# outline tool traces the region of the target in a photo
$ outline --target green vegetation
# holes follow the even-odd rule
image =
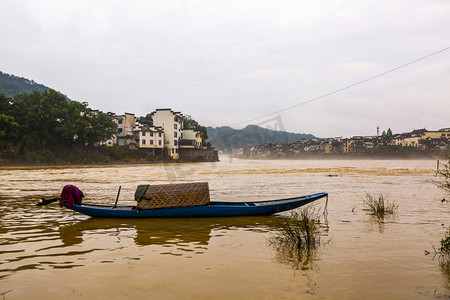
[[[435,182],[437,183],[435,184],[440,188],[446,191],[450,194],[450,155],[446,155],[447,162],[441,163],[438,160],[438,164],[437,175],[443,180]]]
[[[388,128],[387,132],[385,131],[383,131],[381,136],[383,140],[384,139],[387,140],[391,138],[393,135],[393,134],[390,128]]]
[[[381,193],[378,197],[374,197],[368,193],[366,195],[366,199],[363,200],[364,204],[364,205],[368,207],[368,210],[371,214],[376,216],[381,219],[382,217],[383,219],[386,214],[394,214],[398,207],[394,200],[393,202],[388,201]]]
[[[445,256],[446,256],[448,260],[450,257],[450,226],[446,232],[445,236],[441,241],[440,253]]]
[[[285,218],[275,225],[278,233],[270,242],[274,244],[279,244],[288,245],[294,248],[310,249],[314,248],[320,244],[321,225],[320,218],[317,216],[316,209],[309,206],[301,210],[300,213],[292,212],[290,218]]]
[[[274,224],[277,233],[269,239],[269,243],[276,248],[276,259],[280,262],[291,266],[297,269],[307,270],[313,267],[313,262],[317,259],[319,247],[321,244],[321,238],[325,233],[327,229],[326,223],[321,223],[318,211],[310,205],[299,212],[292,212],[290,217],[283,218]]]
[[[147,113],[149,114],[146,114],[146,116],[143,116],[139,117],[137,121],[143,124],[147,124],[151,126],[153,125],[153,121],[151,113]]]
[[[4,93],[8,97],[13,97],[20,94],[24,94],[31,93],[35,90],[42,92],[50,89],[42,84],[37,83],[32,80],[4,73],[0,71],[0,86],[1,88],[0,93]]]
[[[202,141],[203,145],[206,145],[206,141],[208,138],[208,134],[207,129],[206,127],[199,124],[196,120],[192,119],[192,117],[188,115],[184,120],[184,121],[183,125],[184,129],[193,129],[202,133]]]
[[[382,153],[380,152],[387,153],[401,153],[416,152],[420,152],[419,148],[411,146],[391,145],[380,145],[372,148],[368,149],[368,152],[375,153]]]
[[[17,160],[40,163],[54,161],[60,153],[66,153],[77,146],[83,147],[96,145],[108,139],[117,132],[117,126],[111,118],[100,112],[90,109],[87,104],[69,100],[63,95],[53,90],[47,90],[43,92],[35,91],[29,94],[18,95],[12,98],[0,93],[0,159]]]
[[[262,145],[267,143],[269,144],[286,143],[299,141],[305,139],[315,139],[315,135],[307,134],[294,133],[283,131],[279,131],[275,129],[270,129],[255,125],[249,125],[242,129],[234,129],[228,126],[218,127],[207,127],[208,134],[210,143],[218,150],[227,150],[243,148],[250,146]]]

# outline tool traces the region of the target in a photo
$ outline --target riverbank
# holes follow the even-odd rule
[[[87,146],[75,145],[71,147],[61,147],[47,151],[44,156],[42,153],[31,153],[18,158],[4,158],[0,157],[0,166],[22,167],[31,166],[58,166],[101,165],[136,164],[173,163],[174,162],[205,162],[218,161],[217,155],[206,155],[188,156],[183,159],[175,160],[170,157],[165,157],[153,156],[151,152],[137,149],[131,150],[123,147],[112,146],[114,147],[101,146],[92,147]]]

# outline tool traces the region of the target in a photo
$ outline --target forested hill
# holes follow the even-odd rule
[[[249,146],[258,145],[269,143],[286,143],[306,139],[312,139],[316,138],[313,134],[294,133],[283,131],[278,131],[265,128],[254,125],[249,125],[242,129],[237,130],[227,126],[214,128],[212,127],[207,127],[208,139],[212,146],[219,150],[229,150],[247,147]]]
[[[0,93],[4,93],[8,97],[13,97],[20,94],[28,94],[35,90],[42,92],[51,89],[43,85],[37,83],[32,80],[17,76],[4,73],[0,71]]]

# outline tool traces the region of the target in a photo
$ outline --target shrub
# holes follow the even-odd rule
[[[438,168],[436,172],[439,177],[443,180],[436,182],[436,185],[440,188],[450,193],[450,155],[446,155],[447,162],[440,164],[438,160]]]
[[[446,232],[445,236],[441,241],[441,246],[439,250],[440,254],[445,258],[450,259],[450,226]]]

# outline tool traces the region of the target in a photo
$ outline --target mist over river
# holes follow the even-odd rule
[[[450,202],[441,202],[446,195],[434,185],[436,160],[241,160],[222,157],[220,162],[212,163],[93,166],[1,168],[0,173],[0,293],[6,299],[283,299],[429,299],[450,297],[450,270],[441,266],[437,257],[433,257],[433,246],[438,247],[450,223]],[[134,204],[134,192],[138,184],[209,181],[211,200],[234,201],[251,201],[275,199],[321,192],[329,193],[327,218],[321,217],[329,229],[322,238],[325,242],[310,257],[293,257],[270,244],[269,239],[275,235],[275,223],[291,213],[262,217],[124,220],[91,218],[59,207],[56,203],[39,207],[34,204],[43,197],[57,197],[65,184],[75,184],[85,193],[84,203],[113,204],[120,186],[119,204]],[[363,200],[367,192],[373,195],[382,194],[399,205],[397,213],[380,220],[364,211]],[[325,198],[314,202],[317,209],[324,212]]]

